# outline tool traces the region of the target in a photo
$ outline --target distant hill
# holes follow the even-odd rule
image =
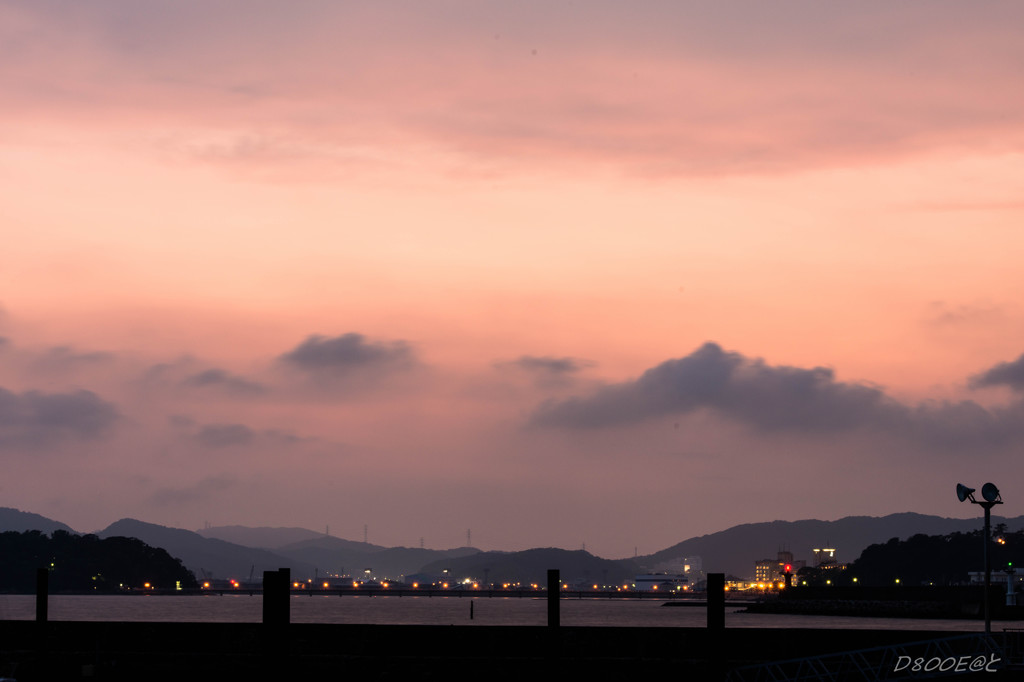
[[[938,535],[976,530],[981,527],[981,519],[953,519],[907,512],[880,517],[853,516],[831,521],[810,520],[794,521],[777,521],[739,525],[720,532],[689,539],[654,554],[637,558],[638,562],[650,566],[678,557],[701,556],[704,572],[723,572],[741,577],[752,577],[756,560],[775,557],[782,547],[792,551],[796,560],[806,560],[809,565],[813,563],[812,549],[826,546],[837,549],[837,559],[843,563],[855,561],[870,544],[883,543],[894,537],[904,539],[917,534]],[[992,524],[1006,523],[1011,531],[1024,527],[1024,517],[1011,518],[993,517]]]
[[[445,550],[400,547],[386,548],[375,545],[322,535],[317,538],[278,548],[277,552],[294,560],[314,565],[322,572],[340,572],[356,575],[369,568],[376,578],[397,579],[418,572],[422,566],[431,562],[449,558],[478,554],[480,550],[473,548],[460,548]]]
[[[19,532],[37,530],[49,534],[56,530],[62,530],[71,533],[77,533],[77,531],[62,523],[34,513],[25,512],[12,508],[0,507],[0,532],[12,531]]]
[[[360,574],[365,568],[371,568],[375,577],[396,579],[400,576],[415,571],[424,563],[432,558],[423,558],[402,553],[391,561],[377,561],[370,559],[380,552],[389,552],[393,550],[366,543],[362,543],[326,536],[322,536],[316,539],[303,541],[279,548],[278,552],[292,560],[304,562],[316,566],[321,572],[334,573]]]
[[[389,549],[382,546],[349,540],[341,538],[322,534],[314,538],[303,540],[278,547],[278,549],[289,551],[302,551],[316,548],[331,551],[344,551],[369,554]]]
[[[464,577],[487,581],[491,583],[500,583],[505,581],[546,584],[548,569],[558,568],[562,581],[575,585],[595,582],[599,584],[614,584],[626,581],[631,582],[640,571],[638,566],[632,559],[618,560],[601,559],[582,550],[566,550],[555,548],[539,548],[516,552],[484,552],[470,556],[449,558],[426,565],[421,572],[424,579],[430,579],[440,575],[444,569],[449,569],[449,575],[458,580]]]
[[[276,549],[297,543],[327,537],[325,534],[303,528],[291,527],[249,527],[237,525],[199,529],[195,532],[204,537],[218,539],[243,546],[270,549]]]
[[[977,530],[981,525],[981,518],[953,519],[907,512],[882,517],[852,516],[833,521],[807,520],[743,524],[716,533],[690,538],[656,553],[635,559],[610,561],[581,552],[539,548],[525,552],[481,552],[473,547],[438,550],[399,547],[389,548],[340,538],[301,528],[251,528],[240,526],[217,527],[195,532],[124,519],[97,533],[100,537],[124,536],[137,538],[152,546],[164,548],[202,579],[205,575],[246,580],[251,572],[261,578],[262,572],[288,566],[296,578],[338,572],[357,574],[369,567],[375,576],[393,578],[427,573],[445,567],[481,578],[485,567],[492,582],[516,575],[520,582],[528,575],[533,583],[545,577],[547,568],[560,568],[565,579],[574,582],[617,576],[613,583],[684,557],[701,556],[703,570],[752,577],[755,561],[775,557],[782,547],[792,551],[795,559],[813,563],[812,549],[825,545],[835,548],[840,562],[853,562],[866,547],[896,538],[905,539],[917,534],[940,535]],[[0,507],[0,531],[76,532],[64,524],[35,514]],[[993,517],[993,524],[1006,523],[1010,532],[1024,528],[1024,516],[1013,518]]]
[[[97,534],[101,537],[135,537],[152,546],[163,548],[174,557],[178,558],[201,580],[205,577],[247,580],[251,571],[256,579],[261,579],[263,571],[286,567],[290,568],[294,576],[314,575],[314,566],[262,549],[246,547],[221,540],[203,537],[195,532],[156,525],[132,519],[121,519]]]

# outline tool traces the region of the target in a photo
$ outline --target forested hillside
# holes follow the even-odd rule
[[[12,532],[0,533],[0,592],[31,592],[35,590],[36,570],[43,567],[49,569],[49,584],[51,592],[70,591],[112,591],[143,588],[147,582],[154,588],[165,589],[199,587],[195,576],[164,550],[152,547],[135,538],[113,537],[102,539],[94,535],[80,536],[57,529],[50,537],[40,531]]]

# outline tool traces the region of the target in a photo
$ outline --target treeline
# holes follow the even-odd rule
[[[0,591],[30,593],[35,591],[37,568],[46,568],[49,572],[49,587],[52,592],[69,591],[111,592],[129,589],[143,589],[146,583],[157,589],[191,588],[199,586],[195,576],[183,566],[180,560],[172,557],[163,549],[152,547],[135,538],[117,537],[102,539],[94,535],[77,535],[56,529],[50,537],[40,531],[0,532]]]
[[[828,569],[803,569],[800,578],[811,585],[823,585],[828,581],[834,585],[889,586],[899,584],[911,586],[926,585],[959,585],[969,583],[969,573],[984,571],[983,545],[983,533],[980,529],[973,532],[931,536],[919,534],[902,541],[894,537],[887,542],[868,546],[858,559],[846,566]],[[994,581],[1010,566],[1017,571],[1024,571],[1024,531],[1007,533],[1004,527],[996,526],[989,547]]]

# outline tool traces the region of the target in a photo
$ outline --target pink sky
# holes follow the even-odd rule
[[[486,549],[582,546],[606,558],[653,552],[686,538],[745,522],[913,512],[971,517],[952,492],[956,483],[1001,485],[1006,515],[1017,516],[1024,440],[1024,313],[1020,301],[1024,244],[1024,6],[1007,2],[758,2],[680,3],[300,2],[0,1],[0,450],[0,504],[37,512],[90,531],[127,516],[178,527],[234,524],[331,528],[332,534],[389,545],[456,546],[471,527],[474,544]]]

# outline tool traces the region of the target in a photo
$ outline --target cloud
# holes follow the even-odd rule
[[[77,351],[70,346],[63,345],[50,348],[39,356],[33,363],[37,368],[49,371],[70,371],[83,366],[91,366],[112,362],[115,358],[114,354],[100,351],[86,352]]]
[[[1016,402],[1004,407],[987,408],[973,401],[931,401],[909,406],[890,397],[881,389],[867,384],[838,382],[830,369],[819,367],[808,369],[786,366],[770,366],[760,359],[752,359],[735,352],[726,352],[715,343],[708,343],[689,355],[665,362],[644,372],[639,378],[601,387],[588,395],[544,403],[532,414],[531,423],[536,426],[575,429],[597,429],[638,423],[663,416],[681,416],[701,410],[708,411],[760,432],[787,432],[808,435],[836,434],[860,429],[902,437],[937,448],[1000,447],[1024,436],[1024,402]],[[975,385],[1007,384],[1015,387],[1024,386],[1024,357],[1015,362],[998,365],[975,379]]]
[[[298,435],[289,430],[281,429],[271,429],[257,430],[240,423],[221,423],[201,424],[187,415],[172,415],[167,419],[173,428],[188,432],[188,438],[207,448],[217,449],[238,446],[250,446],[269,445],[273,447],[288,446],[316,441],[317,439]]]
[[[913,6],[879,0],[826,6],[812,1],[730,3],[715,9],[690,3],[591,3],[554,7],[549,3],[454,3],[449,11],[387,3],[305,2],[284,12],[272,3],[224,2],[198,10],[180,2],[153,6],[128,0],[83,3],[32,2],[9,10],[0,26],[0,81],[8,110],[29,120],[75,110],[79,125],[147,127],[153,131],[224,138],[227,142],[186,144],[233,166],[335,163],[352,156],[396,158],[390,149],[430,147],[488,165],[497,160],[603,162],[651,173],[709,173],[840,165],[859,158],[908,154],[930,148],[1001,144],[1021,147],[1018,117],[1022,99],[1015,66],[1022,54],[1018,31],[1024,11],[1013,2],[978,12],[968,3],[932,2],[926,15]]]
[[[265,386],[217,368],[212,368],[191,375],[182,380],[181,385],[198,388],[221,388],[231,393],[239,395],[257,395],[266,392]]]
[[[138,382],[145,391],[167,391],[180,393],[180,389],[188,389],[188,398],[194,398],[201,393],[207,394],[212,398],[221,398],[225,396],[240,398],[250,398],[270,393],[271,387],[266,384],[218,367],[211,367],[201,360],[191,356],[186,355],[172,361],[153,364],[148,366],[139,377]]]
[[[117,407],[89,391],[82,390],[66,393],[44,393],[37,391],[24,392],[19,394],[0,388],[0,447],[19,447],[38,448],[60,441],[98,438],[110,430],[119,417]]]
[[[186,415],[176,414],[168,416],[168,422],[172,427],[180,429],[188,429],[194,427],[196,424],[196,420]]]
[[[589,361],[571,357],[534,356],[524,355],[514,360],[494,362],[492,366],[496,369],[506,371],[510,370],[521,372],[531,377],[537,385],[548,387],[559,387],[571,384],[577,373],[588,367],[592,367],[595,363]]]
[[[170,506],[206,500],[232,487],[236,482],[234,478],[226,475],[218,475],[205,478],[190,487],[172,488],[162,488],[154,492],[150,500],[155,504],[163,506]]]
[[[199,428],[194,437],[199,442],[206,447],[221,448],[232,446],[245,445],[252,443],[255,437],[253,430],[242,424],[209,424]]]
[[[296,348],[280,356],[279,361],[288,366],[294,367],[312,374],[342,375],[362,370],[376,371],[408,368],[416,364],[414,353],[410,346],[404,341],[385,342],[370,342],[362,334],[348,333],[334,338],[317,335],[311,335]]]
[[[667,361],[647,371],[638,379],[602,387],[590,396],[545,403],[534,413],[533,420],[537,425],[589,428],[636,422],[655,417],[688,413],[700,409],[711,409],[763,430],[792,429],[831,431],[853,428],[884,416],[896,408],[879,389],[864,385],[836,382],[832,371],[825,368],[802,369],[793,367],[773,367],[733,352],[727,352],[714,343],[708,343],[686,357]]]
[[[970,378],[969,385],[973,388],[982,388],[1000,386],[1006,386],[1016,391],[1024,391],[1024,353],[1018,358],[1011,362],[1002,362],[981,373]]]
[[[303,443],[315,442],[319,439],[312,437],[300,436],[289,430],[273,429],[268,429],[260,432],[260,436],[275,445],[293,445]]]
[[[929,445],[974,454],[976,449],[998,447],[1017,442],[1024,434],[1024,403],[1017,402],[1005,407],[987,408],[973,401],[943,402],[928,401],[913,408],[906,423],[900,425],[906,434]]]
[[[981,304],[963,304],[951,306],[941,301],[934,301],[929,304],[929,315],[926,321],[932,325],[941,326],[966,326],[975,327],[980,324],[984,324],[999,321],[1006,317],[1003,309],[997,306]]]
[[[17,347],[9,337],[0,335],[0,351],[9,350],[14,351],[18,366],[37,373],[71,373],[109,365],[118,359],[116,354],[105,351],[81,351],[69,345],[61,345],[44,348],[31,348]]]
[[[531,372],[552,375],[566,375],[576,373],[585,368],[593,366],[592,362],[569,357],[534,356],[525,355],[513,361],[493,363],[496,368],[516,368]]]

